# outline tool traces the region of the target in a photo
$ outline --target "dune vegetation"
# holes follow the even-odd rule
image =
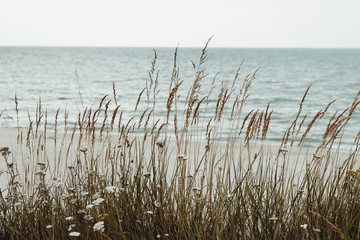
[[[30,116],[28,129],[18,128],[17,147],[0,146],[2,166],[0,177],[7,180],[0,192],[0,239],[246,239],[360,239],[360,172],[356,170],[359,153],[360,132],[356,135],[351,151],[341,154],[338,150],[343,132],[360,102],[358,94],[348,108],[337,111],[330,116],[321,143],[315,148],[308,148],[305,143],[314,124],[327,114],[332,102],[328,103],[310,120],[303,108],[309,88],[304,90],[305,94],[299,101],[298,112],[283,134],[283,138],[276,147],[269,148],[265,142],[271,123],[272,112],[270,103],[267,108],[244,112],[248,91],[256,77],[256,71],[239,80],[239,70],[234,73],[234,81],[224,81],[219,89],[214,87],[215,77],[209,83],[205,67],[207,54],[207,44],[194,66],[194,80],[186,96],[179,96],[178,90],[184,82],[179,78],[176,48],[174,56],[174,65],[169,83],[167,101],[160,104],[158,98],[159,82],[156,66],[156,51],[149,73],[149,78],[134,103],[134,116],[125,116],[117,100],[115,83],[112,92],[100,99],[97,107],[87,108],[78,113],[77,123],[69,124],[67,115],[48,116],[39,102],[34,120]],[[167,114],[158,119],[156,113],[161,108]],[[51,118],[55,120],[53,129],[47,129]],[[201,91],[204,84],[210,85],[209,92]],[[64,128],[57,126],[61,118],[64,123]],[[210,119],[204,117],[204,112],[212,114]],[[18,102],[15,96],[15,108],[18,113]],[[211,102],[217,107],[208,107]],[[231,130],[223,134],[225,128]]]

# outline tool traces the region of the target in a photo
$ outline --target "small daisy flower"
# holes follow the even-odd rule
[[[109,186],[105,188],[106,191],[111,194],[115,192],[115,187],[113,186]]]
[[[95,206],[92,204],[90,204],[86,206],[86,209],[90,210],[91,209]]]
[[[309,224],[303,224],[299,226],[301,227],[299,228],[307,229],[308,225]]]
[[[69,236],[78,237],[80,236],[80,233],[78,232],[71,232],[70,231]]]
[[[103,198],[99,198],[95,200],[91,203],[94,204],[96,206],[100,205],[104,200]]]
[[[99,231],[103,232],[105,231],[104,222],[105,221],[99,221],[101,222],[97,222],[93,227],[94,232],[95,231]]]
[[[76,225],[75,224],[71,224],[68,229],[69,232],[73,230],[73,227],[74,229]]]
[[[84,196],[88,196],[90,194],[87,192],[82,192],[81,195]]]

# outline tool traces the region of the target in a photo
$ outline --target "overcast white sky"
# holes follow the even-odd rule
[[[287,0],[176,0],[134,0],[130,1],[112,0],[0,0],[0,46],[14,46],[19,45],[34,46],[127,46],[174,47],[179,43],[179,47],[202,47],[209,37],[215,35],[210,45],[214,47],[319,47],[360,48],[360,0],[303,0],[299,1]]]

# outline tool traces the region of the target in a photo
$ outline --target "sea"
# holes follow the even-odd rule
[[[77,121],[79,112],[83,111],[86,107],[96,109],[104,96],[114,104],[113,83],[116,90],[116,99],[125,118],[140,115],[142,111],[134,111],[139,94],[149,82],[149,74],[156,51],[155,75],[158,74],[158,84],[159,92],[156,99],[158,105],[155,112],[155,118],[164,119],[166,112],[165,106],[169,93],[169,85],[173,70],[175,48],[78,47],[0,47],[0,128],[29,127],[29,121],[34,121],[37,107],[40,101],[43,113],[46,111],[48,129],[54,129],[56,111],[60,108],[59,129],[64,125],[64,114],[68,114],[68,122],[70,126]],[[265,110],[268,104],[273,111],[267,137],[267,144],[279,144],[285,132],[295,118],[302,98],[307,88],[311,86],[302,108],[301,118],[306,114],[307,118],[304,124],[304,130],[316,113],[326,107],[329,102],[335,100],[322,120],[314,124],[313,129],[308,135],[306,144],[315,147],[321,143],[326,126],[335,112],[339,113],[350,107],[360,89],[360,49],[307,49],[267,48],[216,48],[208,47],[205,61],[200,67],[205,69],[206,77],[202,80],[199,99],[207,94],[214,78],[216,76],[214,92],[211,97],[209,106],[202,116],[209,121],[213,116],[217,97],[222,86],[231,84],[239,67],[239,76],[232,97],[240,91],[244,79],[256,71],[256,78],[250,87],[242,117],[254,109]],[[178,48],[177,54],[177,66],[179,70],[179,79],[183,82],[178,92],[181,106],[194,80],[203,48]],[[341,144],[349,149],[360,130],[360,109],[354,113],[350,122],[341,135]],[[232,125],[225,120],[221,137],[226,139],[226,134],[232,132]],[[18,102],[18,116],[16,112],[15,95]],[[226,111],[231,111],[232,104],[228,104]],[[140,102],[140,108],[147,104]]]

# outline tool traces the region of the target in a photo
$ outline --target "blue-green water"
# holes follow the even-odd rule
[[[0,47],[0,114],[0,127],[17,127],[14,97],[16,92],[18,98],[20,114],[20,126],[28,127],[28,110],[34,121],[35,109],[40,96],[43,110],[47,109],[48,122],[50,129],[56,112],[59,107],[63,116],[65,107],[69,110],[69,122],[76,121],[79,109],[83,109],[79,93],[80,88],[83,105],[97,107],[100,100],[105,94],[112,96],[112,81],[116,84],[118,101],[125,116],[132,116],[139,92],[144,88],[154,54],[152,48],[68,48]],[[256,108],[265,109],[268,102],[274,111],[270,125],[268,140],[277,142],[294,119],[301,99],[307,87],[312,84],[310,91],[304,105],[303,113],[310,119],[331,100],[338,99],[329,110],[329,116],[336,110],[343,110],[350,105],[360,89],[360,49],[250,49],[208,48],[208,57],[205,64],[208,75],[203,81],[203,90],[200,95],[205,95],[214,75],[220,70],[213,96],[216,99],[222,81],[232,80],[237,69],[244,60],[240,74],[240,80],[260,67],[255,81],[250,90],[244,113]],[[197,63],[201,53],[201,48],[179,48],[178,61],[180,69],[180,79],[185,81],[178,92],[184,97],[195,76],[191,61]],[[158,96],[158,103],[166,102],[168,95],[168,85],[172,71],[174,49],[166,48],[157,48],[160,92]],[[357,110],[343,138],[344,143],[350,144],[360,129],[360,116]],[[324,124],[318,124],[308,139],[316,144],[321,140],[321,133],[324,129]],[[166,109],[160,104],[156,113],[159,118],[163,118]],[[210,118],[213,112],[209,110],[207,118]],[[324,117],[325,124],[329,117]],[[224,129],[225,134],[230,129]]]

